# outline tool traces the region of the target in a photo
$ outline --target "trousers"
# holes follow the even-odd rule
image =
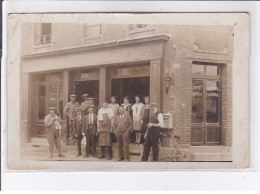
[[[117,141],[119,155],[119,159],[129,159],[129,134],[127,130],[123,131],[125,132],[121,132],[115,131],[115,134]]]
[[[94,157],[96,154],[96,137],[93,133],[89,132],[87,132],[86,137],[86,142],[87,140],[86,145],[86,156],[87,154],[88,156],[91,151]]]
[[[48,128],[47,134],[47,138],[49,145],[49,150],[52,155],[54,150],[54,144],[58,150],[59,154],[61,154],[61,138],[59,132],[56,128],[50,128],[49,130]]]
[[[105,148],[107,147],[109,154],[109,158],[112,158],[112,146],[101,146],[101,156],[103,156],[104,158],[105,154]]]
[[[81,155],[81,146],[82,138],[83,138],[81,134],[79,134],[77,138],[77,142],[78,154]]]
[[[157,136],[155,137],[148,137],[145,142],[144,147],[142,159],[142,161],[147,161],[150,153],[150,149],[152,148],[153,152],[153,161],[158,161],[159,155],[159,144],[158,146],[159,138],[161,137],[157,137]]]

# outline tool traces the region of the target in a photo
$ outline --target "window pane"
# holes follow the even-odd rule
[[[192,67],[192,73],[195,74],[204,74],[204,65],[199,65],[193,64]]]
[[[38,101],[39,99],[39,104],[38,115],[38,119],[42,120],[43,119],[45,118],[45,106],[46,92],[45,94],[46,87],[44,86],[39,86],[39,96],[37,97],[39,97]]]
[[[207,65],[207,74],[212,75],[219,75],[219,66],[213,66]]]
[[[219,105],[218,107],[219,99],[219,95],[220,91],[219,86],[219,82],[215,81],[208,81],[207,84],[207,123],[217,123],[218,121]]]
[[[193,83],[192,98],[192,122],[195,123],[201,123],[203,119],[203,81],[199,80],[193,80],[192,83]]]
[[[52,34],[51,33],[51,23],[42,23],[42,35]]]
[[[56,107],[57,109],[57,102],[58,88],[56,84],[52,84],[47,86],[48,98],[48,107]]]

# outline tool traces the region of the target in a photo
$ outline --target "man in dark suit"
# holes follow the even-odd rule
[[[122,105],[119,109],[119,113],[121,113],[115,117],[115,120],[113,124],[113,130],[115,133],[115,135],[117,140],[119,155],[119,159],[117,160],[121,161],[122,160],[129,161],[129,136],[132,131],[132,121],[129,115],[124,113],[125,111],[123,106]]]
[[[80,156],[81,154],[81,142],[83,137],[82,135],[82,131],[83,117],[81,113],[82,113],[81,111],[81,107],[77,107],[79,108],[76,108],[76,116],[74,118],[73,122],[73,126],[76,130],[77,148],[78,146],[78,155],[76,156]]]
[[[94,114],[94,109],[93,107],[89,107],[88,110],[88,114],[84,116],[83,131],[83,137],[85,134],[86,138],[86,156],[84,157],[88,157],[91,151],[94,157],[96,157],[96,142],[97,124],[97,116],[98,115]]]

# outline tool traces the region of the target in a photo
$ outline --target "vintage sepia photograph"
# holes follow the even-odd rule
[[[76,19],[71,15],[65,15],[62,21],[58,14],[11,14],[8,19],[10,23],[18,17],[20,27],[16,34],[8,33],[9,38],[19,36],[19,43],[14,47],[20,47],[19,57],[14,60],[19,61],[20,91],[16,91],[20,98],[12,95],[11,99],[20,100],[20,126],[16,129],[19,140],[19,153],[15,153],[24,164],[22,167],[11,165],[12,169],[68,169],[63,166],[71,164],[72,168],[88,163],[90,169],[110,169],[106,164],[117,166],[124,164],[146,166],[156,169],[156,164],[170,164],[184,165],[188,164],[196,165],[202,163],[222,163],[229,164],[233,162],[233,119],[234,41],[236,24],[230,25],[218,23],[201,25],[196,24],[172,24],[158,21],[167,19],[168,14],[158,14],[148,19],[150,14],[78,14]],[[14,142],[8,135],[8,145]],[[34,164],[28,167],[27,162]]]

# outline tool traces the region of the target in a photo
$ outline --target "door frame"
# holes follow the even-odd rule
[[[32,128],[39,128],[37,127],[42,126],[44,129],[44,119],[40,119],[38,118],[39,108],[39,87],[41,86],[45,86],[45,107],[45,115],[49,114],[48,113],[48,102],[47,86],[50,85],[56,85],[58,89],[56,90],[58,90],[56,102],[57,106],[56,108],[60,113],[63,109],[63,107],[60,107],[60,105],[59,101],[62,96],[63,99],[63,95],[60,95],[60,90],[63,84],[62,82],[39,82],[35,83],[35,89],[36,95],[37,97],[32,99],[36,99],[34,100],[36,101],[31,103],[35,104],[35,107],[32,106],[35,110],[36,115],[32,117],[34,117],[34,119],[32,119],[32,124],[31,122]],[[45,135],[40,135],[36,133],[35,135],[34,132],[37,131],[37,129],[35,130],[31,130],[31,132],[30,136],[33,137],[41,137]]]
[[[195,146],[216,145],[221,145],[222,143],[222,69],[223,69],[221,65],[219,64],[209,63],[204,65],[216,65],[220,68],[219,71],[219,75],[192,75],[192,81],[195,80],[201,80],[203,83],[203,110],[203,116],[202,123],[191,123],[191,130],[201,128],[202,132],[202,142],[191,142],[191,145]],[[207,85],[208,81],[218,81],[219,83],[219,87],[220,93],[219,91],[218,106],[218,111],[219,109],[218,116],[218,123],[207,123]],[[215,128],[219,128],[219,142],[207,142],[207,136],[208,128]],[[192,136],[191,139],[192,141]]]

